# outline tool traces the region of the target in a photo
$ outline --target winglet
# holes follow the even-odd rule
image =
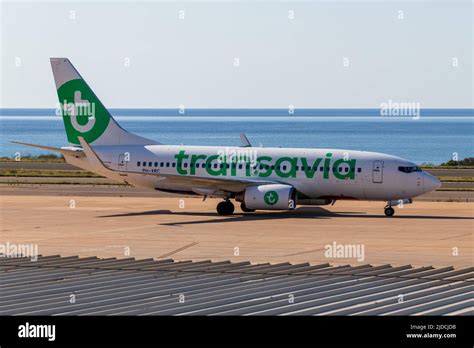
[[[241,147],[252,147],[252,146],[250,142],[244,133],[241,133],[240,136]]]

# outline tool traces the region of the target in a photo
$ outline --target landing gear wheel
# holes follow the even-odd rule
[[[242,202],[240,206],[241,210],[244,212],[255,212],[255,209],[250,209],[245,206],[245,203]]]
[[[231,215],[234,211],[235,208],[234,207],[233,203],[229,201],[222,201],[224,202],[220,202],[217,206],[217,213],[220,215]]]
[[[393,208],[391,207],[387,207],[384,212],[387,217],[389,217],[393,216],[395,212]]]

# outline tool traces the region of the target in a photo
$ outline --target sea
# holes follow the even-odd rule
[[[372,151],[386,153],[402,157],[419,164],[430,164],[437,165],[455,158],[474,157],[474,109],[421,109],[418,116],[382,116],[379,109],[177,109],[109,109],[119,124],[129,131],[164,144],[240,146],[240,133],[245,133],[254,147],[327,148]],[[26,147],[10,142],[17,141],[59,147],[68,145],[62,118],[56,115],[56,109],[10,109],[0,109],[0,157],[13,157],[19,152],[21,156],[47,154],[47,151]]]

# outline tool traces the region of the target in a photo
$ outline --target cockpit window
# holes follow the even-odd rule
[[[398,170],[405,173],[419,172],[423,171],[417,166],[400,166],[399,165]]]

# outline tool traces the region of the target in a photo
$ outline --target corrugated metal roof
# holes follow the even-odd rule
[[[88,257],[64,257],[54,256],[40,256],[34,262],[27,258],[0,258],[0,315],[7,315],[464,315],[473,313],[473,288],[474,268],[456,269],[449,267],[444,268],[380,265],[340,266],[280,263],[252,265],[248,262],[174,261],[170,259],[162,260],[128,258],[124,259]]]

